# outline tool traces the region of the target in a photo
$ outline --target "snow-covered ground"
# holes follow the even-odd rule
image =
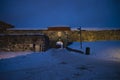
[[[120,63],[120,41],[98,41],[96,42],[82,42],[82,48],[80,47],[80,43],[79,42],[75,42],[71,45],[68,47],[75,49],[83,51],[85,54],[86,50],[86,47],[89,47],[90,49],[90,56],[98,59],[101,59],[115,61],[119,61]]]
[[[0,60],[0,80],[120,80],[120,41],[101,41],[99,42],[84,42],[83,45],[83,49],[84,51],[86,47],[90,47],[91,53],[90,55],[86,55],[68,51],[65,49],[51,49],[46,52],[30,52],[30,54],[22,55],[17,55],[13,57],[4,57],[1,59]],[[75,42],[70,47],[79,49],[79,43]],[[3,51],[2,54],[4,54]]]

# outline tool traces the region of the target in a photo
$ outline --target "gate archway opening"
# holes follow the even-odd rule
[[[57,41],[56,44],[56,48],[63,48],[63,42],[61,41]]]

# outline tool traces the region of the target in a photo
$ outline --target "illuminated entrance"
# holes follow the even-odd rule
[[[57,41],[56,43],[56,47],[59,48],[63,48],[63,42],[61,41]]]

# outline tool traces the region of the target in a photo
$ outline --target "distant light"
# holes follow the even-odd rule
[[[57,33],[58,37],[61,37],[62,33],[60,32]]]

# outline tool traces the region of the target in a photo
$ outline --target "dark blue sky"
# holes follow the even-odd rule
[[[88,28],[86,27],[93,28],[120,28],[120,0],[0,0],[0,20],[13,24],[17,28],[31,27],[38,28],[42,28],[50,26],[59,25],[68,25],[72,27],[83,26],[81,27]]]

